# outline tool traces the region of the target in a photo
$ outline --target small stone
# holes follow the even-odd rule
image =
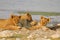
[[[50,40],[52,39],[48,39],[46,40]]]
[[[36,38],[36,40],[50,40],[52,39],[41,38]]]
[[[20,38],[16,38],[16,40],[20,40]]]
[[[54,34],[50,37],[55,38],[59,38],[60,36],[59,34]]]
[[[47,36],[44,36],[44,38],[47,38]]]
[[[32,38],[32,35],[30,35],[26,38]]]
[[[5,40],[5,38],[2,38],[2,40]]]

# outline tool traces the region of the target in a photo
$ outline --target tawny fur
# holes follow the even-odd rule
[[[18,21],[20,20],[21,16],[11,15],[10,18],[2,20],[0,20],[0,28],[4,29],[15,30],[19,29],[20,27],[17,26]]]
[[[21,20],[25,20],[26,19],[31,21],[32,19],[31,15],[29,13],[25,13],[27,14],[21,15]]]
[[[45,27],[50,20],[49,18],[46,18],[42,16],[41,15],[40,22],[38,22],[38,24],[33,26],[28,29],[30,30],[34,30],[39,29]],[[47,27],[47,29],[48,29],[48,28]]]

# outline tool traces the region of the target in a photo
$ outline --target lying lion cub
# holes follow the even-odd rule
[[[31,27],[30,22],[32,21],[32,17],[31,16],[29,13],[24,13],[26,14],[21,15],[21,18],[18,24],[19,26],[27,28]]]
[[[16,30],[21,28],[17,26],[17,24],[19,21],[21,17],[22,16],[11,15],[10,18],[6,19],[0,20],[0,28],[5,29],[12,30]]]
[[[39,29],[40,28],[45,27],[50,20],[49,18],[46,18],[42,16],[41,15],[40,22],[39,21],[37,25],[36,23],[36,21],[31,22],[32,27],[28,28],[31,30]],[[36,25],[34,25],[35,23]]]

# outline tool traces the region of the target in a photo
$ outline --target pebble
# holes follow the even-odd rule
[[[34,39],[37,40],[51,40],[51,39],[39,38]]]
[[[16,40],[22,40],[20,38],[16,38]]]
[[[7,38],[3,38],[0,40],[5,40]]]
[[[60,35],[56,33],[56,34],[51,35],[51,38],[59,38],[60,36]]]

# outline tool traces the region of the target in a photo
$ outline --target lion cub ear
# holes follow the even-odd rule
[[[21,18],[21,16],[18,17]]]
[[[42,19],[45,17],[41,16],[41,20]]]
[[[12,15],[11,14],[11,18],[14,18],[16,16]]]
[[[25,15],[29,16],[30,14],[27,12]]]
[[[49,23],[50,19],[50,18],[48,18],[47,20]]]

